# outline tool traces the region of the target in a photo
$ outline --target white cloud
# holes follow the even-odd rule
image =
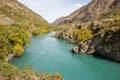
[[[72,6],[81,7],[84,5],[82,4],[75,4]]]
[[[27,6],[31,9],[39,14],[45,19],[49,22],[52,22],[56,19],[62,16],[66,16],[73,12],[75,10],[81,7],[82,6],[84,5],[78,3],[78,4],[71,2],[68,0],[17,0]]]

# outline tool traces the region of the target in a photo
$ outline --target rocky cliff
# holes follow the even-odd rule
[[[57,32],[55,36],[62,39],[69,40],[73,43],[80,45],[76,47],[74,47],[71,51],[74,53],[79,53],[94,54],[98,54],[106,57],[115,61],[119,61],[120,63],[120,16],[120,0],[93,0],[90,3],[77,10],[70,15],[66,17],[62,18],[56,20],[53,24],[61,27],[62,28],[61,30]]]
[[[91,54],[95,55],[93,54],[98,54],[110,59],[112,59],[112,60],[120,62],[120,24],[114,25],[117,23],[113,23],[108,26],[107,24],[107,28],[103,23],[102,26],[103,24],[103,28],[99,29],[96,28],[97,33],[93,32],[96,34],[93,34],[93,36],[85,40],[81,43],[80,42],[79,46],[73,48],[72,51],[74,53],[82,53]],[[120,23],[120,19],[118,22]]]

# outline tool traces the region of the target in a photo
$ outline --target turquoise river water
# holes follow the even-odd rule
[[[68,43],[70,42],[62,40],[49,36],[53,33],[50,33],[42,35],[32,37],[32,38],[29,45],[27,45],[23,55],[20,57],[19,58],[15,58],[9,62],[21,68],[28,65],[33,67],[36,72],[45,73],[51,73],[58,72],[63,76],[65,80],[120,80],[120,63],[118,63],[111,61],[105,59],[99,56],[95,56],[82,54],[72,54],[70,51],[70,50],[74,45]]]

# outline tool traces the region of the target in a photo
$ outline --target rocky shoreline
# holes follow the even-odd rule
[[[72,30],[73,31],[77,28],[78,30],[78,27],[79,26],[80,26],[79,29],[81,29],[86,26],[77,25],[77,27],[76,26],[68,27],[57,32],[57,34],[55,36],[58,38],[60,38],[64,40],[69,40],[73,43],[75,43],[79,45],[79,46],[74,47],[71,51],[71,52],[81,54],[81,53],[86,54],[92,55],[97,54],[103,56],[112,60],[120,62],[120,29],[119,25],[117,25],[115,24],[120,22],[120,20],[119,20],[105,19],[107,20],[95,21],[88,24],[86,23],[87,26],[86,27],[88,29],[92,32],[92,36],[87,38],[85,39],[87,40],[80,41],[82,42],[77,41],[76,36],[77,34],[78,33],[73,33],[76,34],[76,35],[70,34]],[[79,33],[81,33],[80,31]]]
[[[120,37],[119,32],[120,34],[120,29],[116,29],[115,31],[111,29],[107,31],[106,31],[104,35],[99,34],[95,35],[91,38],[85,41],[81,44],[78,44],[80,45],[72,49],[72,52],[75,53],[79,53],[94,54],[98,54],[113,60],[116,61],[120,62]]]

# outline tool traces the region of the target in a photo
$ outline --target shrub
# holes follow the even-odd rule
[[[74,41],[78,43],[80,43],[80,42],[84,41],[92,36],[92,32],[90,30],[86,28],[81,28],[83,29],[74,29],[71,34],[74,36]]]
[[[13,48],[13,52],[14,56],[19,56],[24,52],[24,48],[19,44],[16,44]]]

